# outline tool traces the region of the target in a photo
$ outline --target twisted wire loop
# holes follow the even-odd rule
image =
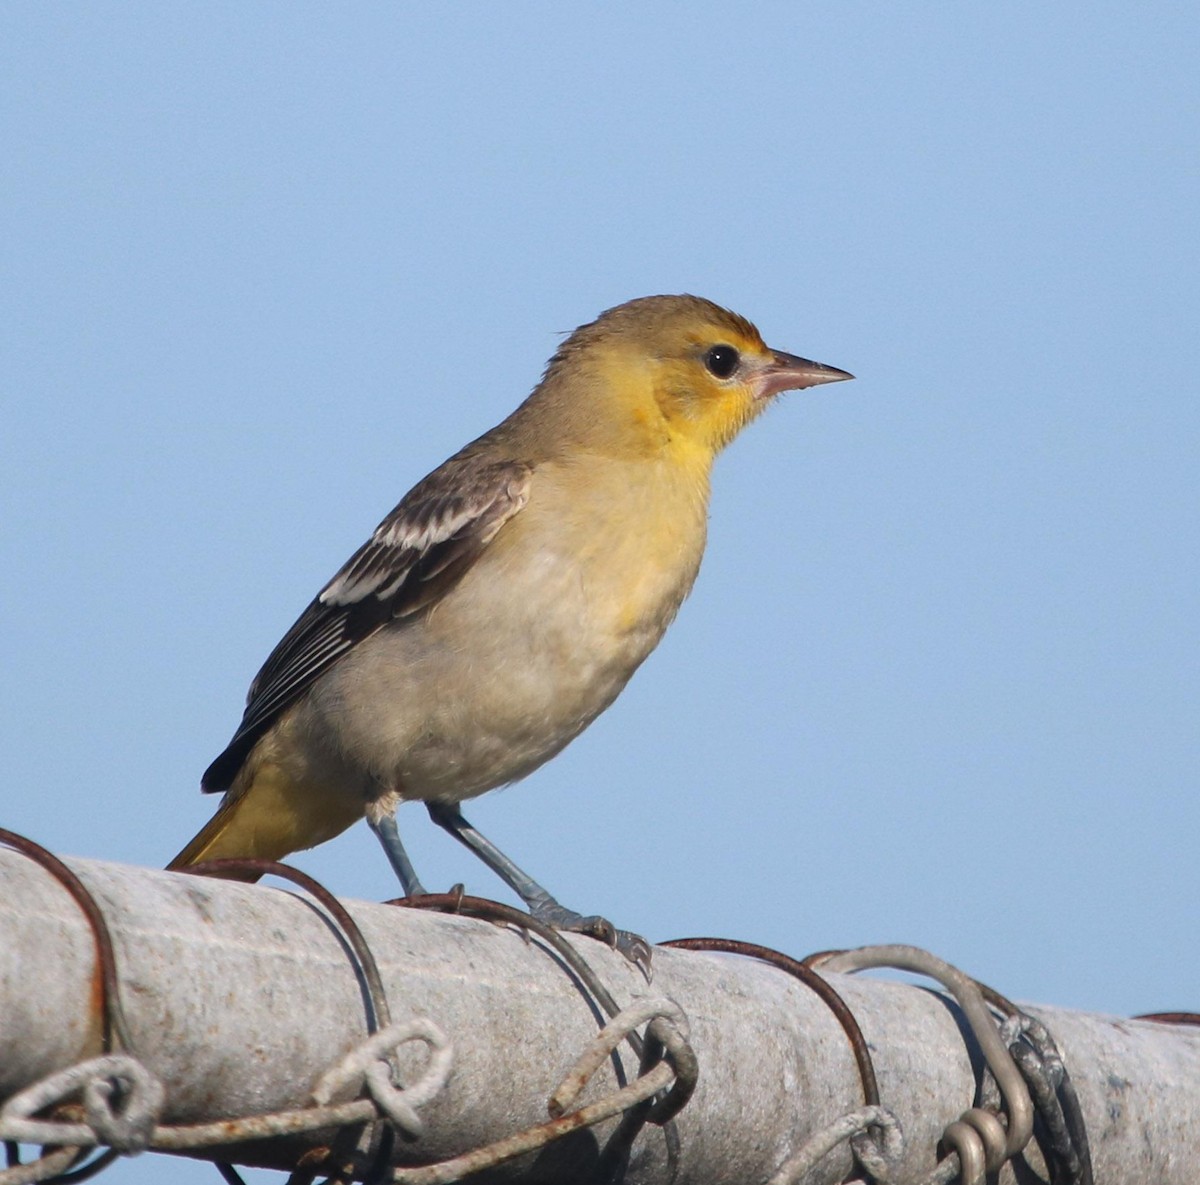
[[[861,1165],[876,1182],[890,1181],[891,1166],[898,1161],[903,1151],[903,1134],[898,1118],[887,1108],[877,1105],[870,1105],[845,1114],[807,1139],[800,1149],[787,1159],[769,1180],[767,1185],[793,1185],[801,1179],[840,1144],[849,1140]],[[880,1142],[868,1141],[859,1149],[854,1142],[871,1131],[881,1132]]]
[[[398,1185],[443,1185],[500,1164],[620,1114],[631,1114],[643,1104],[650,1105],[647,1120],[664,1126],[684,1107],[694,1092],[699,1072],[698,1061],[688,1041],[688,1022],[681,1008],[671,1000],[639,999],[623,1010],[588,962],[558,930],[507,904],[468,895],[458,886],[449,893],[392,899],[388,905],[459,914],[514,927],[524,933],[536,935],[577,977],[610,1019],[579,1057],[547,1100],[551,1120],[434,1165],[393,1169],[390,1179]],[[594,1102],[569,1111],[593,1073],[625,1041],[642,1061],[635,1081]],[[645,1041],[636,1030],[643,1024],[647,1024]]]
[[[576,1059],[547,1100],[549,1120],[442,1162],[414,1167],[391,1167],[393,1132],[411,1140],[424,1134],[420,1110],[446,1089],[454,1050],[446,1034],[427,1017],[394,1023],[374,955],[351,914],[321,883],[292,867],[265,860],[217,860],[187,870],[198,875],[272,874],[294,882],[319,901],[354,953],[368,1006],[368,1037],[319,1076],[305,1107],[202,1124],[161,1124],[166,1095],[162,1083],[134,1055],[120,1001],[114,945],[100,905],[78,876],[45,848],[2,828],[0,840],[49,871],[80,906],[94,937],[103,1053],[29,1085],[0,1107],[0,1133],[10,1166],[0,1171],[0,1185],[76,1185],[121,1156],[147,1151],[191,1151],[333,1128],[359,1129],[356,1160],[334,1170],[333,1181],[367,1169],[366,1179],[404,1185],[447,1185],[622,1114],[627,1139],[643,1121],[668,1126],[696,1089],[699,1071],[685,1012],[670,998],[639,998],[621,1009],[590,965],[560,933],[511,906],[455,892],[390,902],[484,918],[535,935],[580,982],[610,1019]],[[817,953],[800,962],[770,948],[725,939],[692,938],[663,945],[741,954],[768,962],[803,981],[834,1013],[852,1045],[865,1103],[814,1134],[776,1170],[768,1185],[792,1185],[846,1141],[860,1166],[877,1183],[889,1182],[905,1148],[897,1115],[880,1103],[877,1079],[864,1035],[847,1004],[817,970],[844,973],[889,966],[934,978],[954,996],[985,1058],[978,1103],[945,1127],[941,1159],[922,1185],[981,1185],[1036,1135],[1055,1185],[1093,1185],[1088,1139],[1079,1101],[1057,1047],[1044,1025],[996,992],[926,951],[901,944]],[[634,1080],[591,1103],[575,1106],[588,1082],[624,1042],[641,1060]],[[429,1055],[416,1080],[404,1085],[397,1067],[396,1051],[409,1041],[423,1043]],[[330,1170],[329,1149],[313,1149],[291,1178],[298,1185]],[[1200,1013],[1157,1013],[1139,1019],[1195,1026]],[[20,1144],[42,1144],[43,1156],[25,1165],[19,1161]],[[231,1165],[217,1162],[218,1170],[234,1185],[242,1180]],[[108,1149],[84,1165],[89,1151],[103,1145]]]
[[[412,1140],[425,1130],[419,1111],[445,1088],[453,1063],[453,1046],[444,1032],[427,1017],[393,1023],[377,963],[359,927],[340,901],[319,882],[290,866],[267,860],[219,860],[192,867],[189,874],[218,877],[233,874],[275,875],[295,883],[317,899],[338,928],[357,961],[369,1006],[367,1038],[323,1073],[314,1085],[309,1106],[200,1124],[161,1124],[166,1092],[160,1080],[127,1051],[131,1046],[120,1003],[112,939],[100,907],[79,878],[51,853],[23,837],[0,829],[0,839],[49,870],[80,905],[95,937],[102,1006],[104,1054],[59,1071],[21,1091],[0,1108],[0,1139],[5,1142],[10,1167],[0,1171],[0,1185],[74,1184],[103,1169],[117,1157],[147,1150],[170,1152],[191,1151],[325,1129],[385,1124]],[[640,999],[621,1010],[591,967],[559,933],[511,907],[457,893],[448,895],[452,909],[516,926],[538,935],[580,979],[611,1018],[575,1063],[547,1101],[551,1120],[439,1164],[391,1169],[387,1140],[369,1139],[370,1178],[411,1185],[452,1182],[639,1107],[649,1106],[648,1120],[665,1125],[690,1099],[698,1078],[698,1062],[688,1040],[688,1021],[679,1005],[665,999]],[[628,1042],[643,1064],[635,1080],[594,1102],[571,1109],[591,1077],[622,1042]],[[424,1043],[430,1055],[416,1081],[402,1086],[394,1059],[398,1047],[412,1041]],[[17,1157],[21,1143],[38,1143],[50,1149],[38,1160],[22,1165]],[[77,1097],[82,1101],[68,1107],[69,1118],[34,1118],[39,1113]],[[216,1162],[226,1182],[242,1180],[232,1165]],[[109,1149],[83,1167],[77,1167],[88,1151],[104,1144]],[[360,1096],[337,1104],[331,1100],[350,1091]],[[315,1169],[300,1168],[297,1179],[316,1176]],[[446,903],[436,898],[420,905],[445,908]],[[636,1031],[646,1025],[645,1041]]]
[[[852,1011],[835,988],[808,964],[820,955],[801,961],[775,949],[746,941],[709,937],[696,937],[672,940],[659,945],[687,950],[737,954],[758,959],[782,970],[801,981],[827,1005],[843,1029],[852,1049],[862,1086],[865,1108],[849,1114],[815,1135],[779,1169],[773,1181],[791,1181],[808,1169],[789,1167],[806,1156],[806,1149],[822,1146],[827,1133],[845,1128],[846,1133],[829,1144],[822,1156],[847,1139],[856,1160],[875,1181],[884,1182],[889,1179],[891,1165],[898,1161],[903,1151],[903,1135],[899,1122],[893,1113],[881,1107],[877,1077],[867,1041]],[[861,1115],[885,1116],[877,1122],[869,1121],[861,1130],[848,1120]]]
[[[334,1095],[350,1087],[359,1092],[365,1084],[371,1098],[381,1113],[409,1138],[417,1139],[424,1133],[424,1125],[417,1111],[443,1090],[448,1080],[453,1060],[453,1045],[439,1027],[426,1018],[416,1018],[405,1022],[395,1023],[372,1035],[323,1074],[312,1091],[313,1102],[320,1106],[328,1106]],[[405,1087],[398,1087],[394,1082],[389,1057],[400,1045],[415,1040],[423,1041],[431,1053],[425,1069],[416,1081]]]
[[[613,1017],[583,1051],[548,1100],[548,1111],[553,1119],[565,1114],[597,1069],[635,1029],[648,1022],[647,1034],[663,1045],[665,1059],[674,1071],[674,1081],[669,1092],[655,1105],[649,1120],[660,1125],[678,1113],[691,1097],[698,1081],[699,1067],[695,1054],[688,1042],[689,1027],[686,1015],[674,1001],[663,999],[639,999]]]
[[[946,1127],[940,1144],[946,1154],[922,1185],[946,1185],[956,1178],[964,1185],[981,1185],[1007,1161],[1022,1152],[1034,1135],[1034,1117],[1041,1121],[1040,1138],[1056,1185],[1092,1185],[1090,1154],[1081,1109],[1059,1053],[1044,1025],[1021,1011],[1006,998],[928,952],[904,945],[886,945],[812,955],[807,961],[834,972],[852,973],[872,968],[889,967],[924,975],[941,983],[956,1000],[985,1058],[986,1070],[980,1093],[980,1106],[970,1108]],[[998,1025],[989,1007],[1005,1018]]]
[[[1001,1027],[1002,1036],[1030,1090],[1041,1126],[1038,1136],[1055,1185],[1093,1185],[1089,1143],[1080,1105],[1068,1072],[1055,1043],[1045,1026],[991,989],[980,985],[988,1002],[1007,1016]],[[980,1096],[985,1105],[995,1105],[996,1085],[990,1073],[985,1073]]]
[[[203,1124],[169,1125],[158,1123],[166,1096],[162,1084],[140,1062],[126,1055],[104,1055],[62,1070],[12,1096],[0,1111],[0,1140],[69,1146],[73,1156],[83,1147],[106,1144],[118,1152],[130,1154],[145,1150],[184,1151],[362,1123],[396,1112],[398,1123],[421,1129],[415,1109],[429,1103],[444,1087],[451,1069],[452,1048],[444,1033],[431,1020],[419,1018],[394,1024],[371,1036],[342,1058],[319,1079],[312,1106]],[[405,1042],[422,1041],[430,1050],[430,1059],[418,1080],[403,1090],[392,1084],[385,1056]],[[33,1119],[33,1114],[81,1092],[83,1099],[84,1123]],[[327,1101],[336,1092],[365,1082],[370,1097],[340,1103]],[[45,1179],[9,1170],[0,1173],[0,1185],[18,1185],[20,1181]],[[121,1098],[118,1107],[112,1107],[114,1081]],[[15,1167],[24,1171],[36,1168],[33,1164]]]
[[[551,1094],[547,1104],[551,1120],[434,1165],[395,1169],[390,1179],[397,1185],[446,1185],[540,1148],[583,1128],[593,1126],[662,1096],[651,1113],[651,1122],[665,1123],[690,1099],[698,1078],[698,1063],[687,1041],[688,1025],[686,1016],[676,1003],[667,999],[639,1000],[617,1014],[586,1047]],[[664,1054],[630,1083],[593,1102],[568,1111],[592,1075],[623,1041],[627,1041],[636,1027],[648,1021],[646,1045],[661,1043]]]
[[[110,1054],[87,1060],[53,1074],[11,1097],[0,1111],[0,1131],[5,1139],[19,1143],[71,1145],[82,1147],[103,1143],[121,1153],[134,1154],[148,1148],[166,1096],[161,1083],[137,1060],[126,1055]],[[82,1093],[85,1123],[38,1120],[31,1116],[78,1093]],[[113,1095],[120,1099],[114,1106]]]
[[[354,956],[369,1006],[366,1020],[368,1035],[390,1026],[391,1013],[377,962],[357,922],[333,893],[313,877],[290,865],[262,858],[209,860],[185,870],[194,875],[220,877],[249,875],[256,879],[264,875],[272,875],[290,882],[303,889],[320,904],[341,933]],[[384,1160],[390,1148],[387,1130],[374,1123],[359,1134],[356,1144],[376,1160]],[[373,1094],[386,1099],[393,1079],[399,1079],[399,1065],[392,1060],[385,1068],[376,1066],[369,1081]],[[231,1165],[218,1163],[218,1169],[228,1180],[238,1176]],[[411,1111],[405,1115],[405,1124],[412,1123],[416,1117]]]

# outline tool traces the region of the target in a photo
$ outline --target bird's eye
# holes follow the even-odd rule
[[[709,372],[719,379],[727,379],[733,375],[740,363],[740,354],[734,347],[724,344],[719,344],[711,347],[704,355],[704,363]]]

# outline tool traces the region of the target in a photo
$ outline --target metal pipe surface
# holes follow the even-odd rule
[[[313,900],[295,892],[83,860],[67,861],[101,906],[112,932],[123,1007],[135,1054],[166,1086],[165,1122],[196,1123],[303,1106],[318,1075],[367,1036],[368,1003],[361,976],[342,934]],[[765,1180],[813,1133],[864,1102],[848,1039],[828,1007],[797,979],[753,959],[655,948],[652,985],[626,960],[593,940],[571,939],[622,1006],[640,997],[668,997],[685,1010],[701,1074],[696,1094],[668,1129],[645,1125],[632,1146],[627,1181],[739,1185]],[[396,1164],[425,1164],[453,1156],[547,1120],[547,1097],[605,1019],[573,974],[539,941],[493,923],[363,902],[345,902],[378,961],[393,1020],[428,1017],[451,1037],[454,1064],[446,1089],[420,1110],[426,1130],[416,1141],[395,1141]],[[1200,1031],[1031,1006],[1053,1035],[1075,1084],[1089,1130],[1096,1181],[1191,1185],[1200,1159]],[[0,851],[0,1100],[101,1050],[95,946],[79,907],[51,875],[17,851]],[[875,1061],[882,1102],[899,1116],[906,1137],[900,1181],[931,1170],[940,1133],[975,1100],[978,1051],[966,1045],[955,1006],[939,994],[894,982],[830,975],[864,1030]],[[616,1119],[510,1163],[485,1178],[552,1182],[585,1178]],[[337,1134],[327,1131],[197,1154],[285,1168]],[[581,1098],[596,1099],[637,1076],[638,1067],[627,1045],[595,1075]],[[851,1152],[842,1144],[808,1180],[834,1183],[851,1169]],[[423,1060],[415,1051],[400,1058],[411,1075]],[[1032,1144],[1027,1166],[1045,1173]]]

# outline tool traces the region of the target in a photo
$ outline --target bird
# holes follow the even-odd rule
[[[609,309],[565,338],[532,393],[508,417],[455,454],[413,487],[313,600],[268,657],[249,688],[244,714],[230,742],[202,775],[202,790],[225,795],[214,816],[167,867],[175,871],[220,858],[280,858],[329,840],[365,816],[409,898],[425,893],[395,826],[397,805],[421,799],[433,821],[470,849],[522,899],[533,917],[546,924],[606,939],[640,962],[645,940],[568,909],[465,820],[460,803],[523,778],[562,750],[610,705],[661,639],[692,588],[705,550],[712,464],[717,454],[782,392],[851,379],[846,371],[769,348],[751,321],[706,299],[687,294],[640,297]]]

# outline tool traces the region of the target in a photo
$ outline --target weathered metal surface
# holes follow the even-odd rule
[[[312,899],[287,891],[78,860],[70,862],[103,909],[113,936],[124,1013],[136,1055],[167,1087],[166,1121],[197,1123],[304,1106],[319,1075],[367,1036],[366,995],[345,939]],[[631,1154],[628,1181],[737,1185],[766,1180],[807,1137],[863,1103],[859,1072],[845,1033],[828,1007],[800,982],[767,965],[744,958],[658,948],[651,986],[624,958],[587,939],[573,940],[622,1006],[640,997],[668,997],[684,1009],[701,1072],[698,1088],[670,1131],[643,1128]],[[604,1021],[572,975],[537,941],[488,922],[347,901],[377,961],[394,1020],[427,1016],[454,1042],[454,1062],[447,1088],[420,1109],[426,1129],[418,1141],[397,1143],[396,1162],[428,1164],[547,1121],[547,1097]],[[1030,1007],[1054,1035],[1085,1109],[1097,1180],[1191,1184],[1200,1155],[1200,1030]],[[92,936],[76,904],[48,873],[17,852],[0,851],[0,1100],[71,1063],[99,1054]],[[932,1168],[936,1142],[946,1124],[975,1100],[975,1070],[951,1005],[934,993],[895,983],[831,976],[862,1027],[874,1058],[882,1102],[899,1116],[907,1139],[901,1178]],[[582,1177],[616,1120],[494,1171],[538,1182]],[[332,1138],[328,1132],[297,1136],[220,1155],[250,1163],[286,1165]],[[582,1100],[596,1099],[637,1075],[635,1059],[624,1049],[595,1075]],[[844,1145],[816,1170],[813,1180],[840,1181],[852,1163]],[[414,1076],[421,1054],[403,1053]]]

